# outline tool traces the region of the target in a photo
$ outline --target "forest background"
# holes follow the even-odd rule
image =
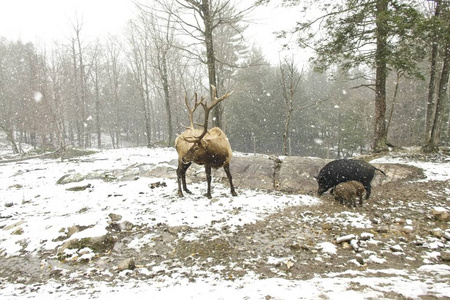
[[[88,31],[81,15],[69,18],[70,32],[49,44],[0,38],[0,129],[5,133],[14,152],[23,154],[22,143],[30,144],[38,151],[64,149],[68,147],[91,148],[142,146],[172,146],[177,134],[182,132],[189,121],[183,100],[193,101],[194,93],[210,98],[211,84],[216,85],[219,95],[235,91],[214,114],[212,124],[222,127],[227,135],[234,151],[283,155],[293,155],[337,158],[395,147],[421,146],[424,151],[434,151],[450,143],[450,121],[448,89],[450,62],[449,2],[442,0],[429,1],[423,0],[400,1],[388,0],[305,1],[297,0],[248,1],[246,6],[230,0],[157,0],[153,1],[134,1],[135,12],[119,34],[93,38],[84,34]],[[298,18],[292,27],[278,32],[262,32],[267,35],[276,34],[284,44],[284,50],[274,63],[264,55],[263,46],[256,46],[245,37],[254,20],[253,12],[259,5],[284,5],[298,14]],[[384,101],[380,101],[380,78],[385,74]],[[373,142],[381,135],[385,137],[382,145]]]

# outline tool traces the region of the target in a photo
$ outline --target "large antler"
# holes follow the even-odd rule
[[[207,127],[208,129],[209,114],[212,109],[213,108],[219,103],[229,97],[233,92],[227,93],[219,98],[217,98],[216,93],[216,87],[212,85],[211,84],[212,92],[212,97],[214,97],[214,99],[210,105],[209,105],[203,101],[203,98],[200,102],[200,103],[204,109],[204,118],[203,131],[201,135],[197,137],[196,138],[197,141],[200,141],[206,134],[208,130]]]
[[[195,93],[194,100],[194,108],[191,108],[188,102],[187,95],[186,93],[185,96],[185,104],[187,108],[189,116],[190,124],[189,128],[185,126],[186,128],[194,130],[194,113],[198,106],[203,102],[204,98],[205,97],[201,97],[200,101],[198,101],[198,97],[197,93]]]

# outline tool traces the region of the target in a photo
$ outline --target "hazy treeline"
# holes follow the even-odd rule
[[[75,19],[70,37],[48,46],[0,38],[0,130],[5,132],[15,152],[20,152],[22,143],[30,144],[38,149],[57,149],[69,146],[88,148],[143,146],[172,146],[177,133],[181,133],[189,122],[184,105],[185,94],[192,101],[195,91],[209,99],[209,84],[202,45],[179,35],[176,22],[170,23],[170,18],[159,18],[152,7],[142,6],[120,36],[111,36],[90,40],[84,38],[85,25]],[[232,22],[219,24],[214,32],[217,83],[219,96],[233,89],[233,95],[223,102],[222,127],[227,134],[234,151],[329,157],[342,157],[370,150],[373,131],[374,92],[369,88],[370,82],[367,75],[372,70],[358,70],[344,71],[337,67],[325,73],[318,73],[308,66],[300,66],[303,53],[281,58],[278,65],[269,64],[258,49],[246,44],[242,34],[247,26],[239,17]],[[404,76],[398,79],[393,72],[389,77],[387,91],[387,109],[390,142],[397,146],[421,145],[423,137],[427,100],[427,80]],[[450,142],[447,104],[445,102],[442,143]],[[426,78],[429,67],[426,58],[419,68]]]

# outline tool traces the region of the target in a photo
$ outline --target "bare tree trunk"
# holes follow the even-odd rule
[[[439,85],[438,95],[436,103],[436,110],[434,119],[431,130],[431,138],[427,146],[423,151],[435,152],[439,150],[438,145],[439,147],[441,132],[441,127],[443,119],[443,115],[444,103],[446,99],[447,94],[450,71],[450,38],[449,38],[446,46],[444,62],[440,80]]]
[[[450,13],[444,9],[445,13],[442,18],[447,26],[446,36],[444,44],[444,51],[443,66],[440,80],[438,88],[438,92],[436,101],[431,109],[430,113],[427,109],[427,128],[424,145],[422,147],[422,152],[436,152],[439,150],[439,146],[441,135],[441,128],[443,120],[444,108],[444,103],[447,96],[449,77],[450,79],[450,34],[448,30],[450,26]],[[437,2],[436,14],[440,17],[440,1]],[[431,87],[431,77],[430,80],[430,90],[432,87],[434,94],[434,85]],[[432,115],[432,119],[428,119],[428,114]],[[436,44],[436,48],[438,44],[434,42],[433,46]]]
[[[173,144],[174,140],[173,137],[172,118],[170,101],[169,82],[168,78],[167,59],[167,53],[163,51],[162,56],[161,67],[163,88],[164,92],[165,106],[167,117],[168,139],[168,144]]]
[[[14,137],[14,133],[12,129],[2,124],[0,124],[0,128],[6,133],[8,141],[11,143],[12,149],[14,154],[18,154],[20,153],[19,148],[16,142]]]
[[[386,128],[386,135],[389,135],[389,130],[392,120],[393,114],[395,107],[396,102],[399,88],[399,83],[403,73],[402,71],[397,71],[397,77],[394,92],[391,108],[389,115],[388,122]]]
[[[71,48],[72,52],[73,76],[73,87],[74,91],[75,111],[75,120],[76,132],[77,136],[75,140],[78,142],[78,147],[83,147],[83,134],[82,129],[80,123],[80,119],[82,119],[82,116],[80,116],[81,110],[81,106],[79,92],[79,78],[77,74],[78,72],[77,54],[75,46],[75,39],[72,39],[72,43]]]
[[[284,59],[283,63],[280,61],[280,82],[282,89],[282,94],[284,99],[285,105],[285,120],[283,138],[283,149],[284,155],[288,155],[289,151],[290,129],[290,124],[294,109],[294,100],[296,92],[302,76],[302,74],[298,74],[295,65],[293,56],[291,59]]]
[[[430,144],[432,139],[432,131],[433,123],[435,118],[436,110],[435,96],[436,84],[437,62],[438,52],[438,48],[439,44],[436,35],[433,40],[431,51],[431,63],[430,78],[428,87],[427,110],[426,116],[425,127],[424,143],[422,147],[422,151],[427,152],[432,152],[434,147]],[[440,13],[440,5],[439,0],[436,4],[435,17],[439,19]]]
[[[98,75],[98,71],[96,71],[95,78],[95,119],[97,138],[97,146],[98,148],[102,148],[101,128],[100,107],[100,89]]]
[[[385,115],[386,111],[386,91],[387,69],[387,63],[386,61],[388,48],[387,45],[388,26],[384,17],[388,10],[388,0],[377,0],[376,25],[376,33],[377,37],[375,58],[376,62],[375,102],[375,111],[374,134],[373,151],[376,152],[387,151],[387,136]]]
[[[206,62],[208,70],[208,78],[210,87],[210,91],[211,99],[215,99],[218,95],[213,95],[213,90],[212,86],[214,86],[216,93],[220,93],[217,89],[216,67],[215,60],[214,46],[213,35],[213,18],[211,14],[211,5],[210,0],[202,0],[202,5],[201,3],[200,8],[203,14],[203,19],[205,28],[204,33],[205,42],[206,48]],[[221,102],[212,110],[212,127],[222,127],[221,112]]]
[[[80,127],[80,142],[82,147],[84,148],[89,145],[90,139],[88,135],[86,134],[86,130],[85,125],[87,121],[86,118],[86,86],[85,67],[83,61],[83,53],[81,44],[81,40],[80,33],[82,28],[82,24],[79,24],[77,19],[76,28],[74,25],[74,29],[76,33],[76,39],[78,48],[79,66],[79,72],[80,83],[79,87],[80,103],[81,122]]]

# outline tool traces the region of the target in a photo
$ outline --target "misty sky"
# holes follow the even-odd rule
[[[78,18],[83,21],[83,34],[89,39],[108,34],[119,34],[126,24],[127,20],[133,17],[134,6],[132,0],[15,0],[0,1],[0,35],[12,40],[20,39],[25,42],[42,43],[43,41],[47,45],[51,45],[53,41],[61,41],[71,36],[72,32],[71,24]],[[251,22],[247,34],[249,39],[261,47],[270,60],[277,61],[280,47],[272,33],[277,30],[291,28],[295,21],[295,13],[293,9],[258,7],[249,18]],[[241,0],[240,5],[251,6],[255,0]]]

